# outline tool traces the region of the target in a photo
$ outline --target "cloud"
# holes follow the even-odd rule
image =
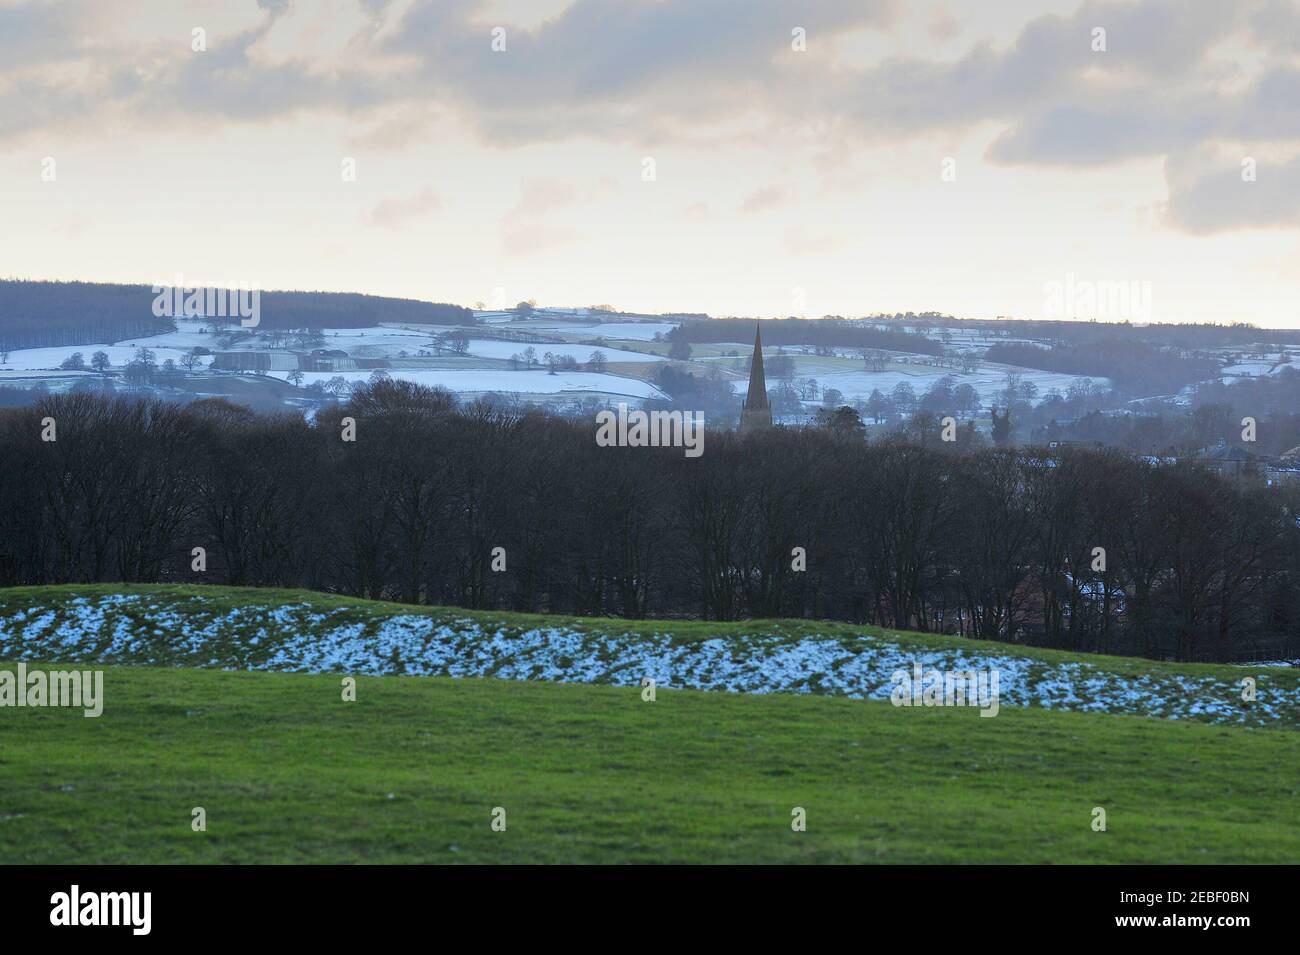
[[[1045,110],[1029,117],[1018,126],[1003,133],[990,145],[987,157],[998,163],[1074,167],[1101,165],[1162,152],[1171,137],[1161,120],[1122,105],[1109,109],[1083,105],[1068,105]]]
[[[793,226],[786,230],[784,241],[786,249],[792,254],[798,256],[823,256],[844,248],[850,241],[849,236],[826,232],[811,231],[801,226]]]
[[[954,38],[959,34],[961,27],[959,22],[948,11],[937,11],[931,19],[927,28],[928,35],[933,39],[939,42],[945,42]]]
[[[83,4],[28,3],[17,6],[0,6],[0,68],[9,73],[35,63],[57,62],[66,58],[83,54],[90,49],[89,44],[81,38],[80,18],[92,12]]]
[[[88,136],[219,123],[267,123],[309,112],[348,118],[359,127],[353,138],[394,150],[433,133],[404,130],[387,116],[432,115],[470,124],[482,140],[505,147],[571,139],[650,146],[748,134],[756,139],[792,128],[824,130],[824,155],[832,156],[937,133],[954,138],[991,127],[996,132],[985,158],[998,164],[1074,168],[1181,154],[1240,142],[1248,150],[1300,144],[1300,5],[1286,0],[1085,0],[1070,14],[1033,17],[1016,34],[975,42],[958,57],[928,58],[912,50],[863,62],[835,53],[856,33],[892,30],[904,8],[900,0],[807,0],[795,7],[782,0],[578,0],[530,28],[505,23],[506,50],[494,53],[483,0],[334,0],[349,14],[318,25],[301,6],[279,0],[249,6],[231,28],[211,31],[208,52],[197,55],[175,36],[136,37],[127,24],[159,0],[76,0],[70,5],[42,2],[0,5],[0,146],[53,129]],[[1209,200],[1180,190],[1211,188],[1197,180],[1170,178],[1171,227],[1192,229]],[[742,213],[769,208],[782,197],[760,191],[742,202]],[[1277,212],[1248,204],[1238,217],[1272,227]],[[791,51],[790,30],[807,29],[808,52]],[[1106,52],[1092,50],[1092,30],[1106,29]],[[950,22],[931,20],[940,38],[952,39]],[[566,200],[539,194],[520,207]]]
[[[47,94],[66,92],[70,111],[147,125],[160,119],[266,121],[317,109],[357,117],[380,107],[424,102],[447,107],[477,123],[483,137],[505,144],[587,135],[608,139],[664,136],[746,107],[754,93],[779,81],[791,62],[790,31],[796,24],[827,41],[838,31],[890,22],[896,0],[809,0],[793,15],[783,0],[579,0],[531,30],[506,25],[506,51],[494,53],[480,0],[421,0],[403,5],[351,0],[351,15],[322,26],[291,2],[264,3],[261,19],[234,30],[210,32],[208,51],[197,55],[174,36],[135,41],[123,22],[147,12],[114,0],[90,6],[98,31],[86,31],[86,17],[38,2],[0,9],[0,90],[17,81],[19,68],[51,66],[72,55],[84,59],[89,68],[78,78],[45,74],[31,79]],[[0,121],[0,140],[28,130],[34,123],[17,130]],[[88,32],[105,38],[93,44],[80,38]],[[44,122],[59,125],[58,114]]]
[[[711,213],[710,205],[706,202],[701,201],[689,204],[681,210],[680,217],[685,221],[697,223],[707,221]]]
[[[759,189],[748,196],[740,203],[738,211],[744,214],[751,214],[773,209],[790,201],[792,197],[791,191],[782,186],[773,185]]]
[[[540,218],[565,207],[577,204],[590,194],[590,189],[552,179],[530,179],[522,184],[520,198],[507,214],[506,218],[511,220],[521,218]]]
[[[1255,162],[1253,182],[1245,179],[1243,162],[1248,158],[1215,153],[1206,153],[1169,161],[1166,173],[1171,184],[1171,197],[1164,211],[1167,224],[1194,234],[1208,234],[1247,228],[1300,228],[1300,157],[1281,163]]]
[[[1292,0],[1267,0],[1258,6],[1250,16],[1251,26],[1254,34],[1269,50],[1280,53],[1300,54],[1300,7]]]
[[[573,229],[552,227],[542,223],[529,223],[519,227],[507,230],[503,236],[503,248],[506,253],[519,256],[543,253],[553,249],[583,239],[583,234]]]
[[[414,220],[425,218],[442,210],[444,202],[429,187],[412,196],[382,199],[366,212],[363,218],[366,224],[375,227],[389,229],[398,228]]]
[[[525,181],[521,187],[519,199],[502,218],[502,239],[504,251],[513,255],[529,255],[546,251],[584,238],[584,233],[563,221],[563,212],[608,194],[613,184],[605,178],[593,183],[572,183],[550,178],[537,178]]]
[[[865,29],[886,30],[895,22],[896,0],[809,0],[794,11],[782,0],[579,0],[531,30],[505,25],[506,50],[494,53],[478,0],[419,0],[404,7],[333,0],[352,12],[322,27],[293,5],[275,4],[272,13],[236,31],[212,36],[209,51],[198,56],[174,40],[143,47],[120,35],[87,50],[74,23],[44,4],[27,4],[6,15],[21,51],[48,50],[51,60],[72,52],[91,58],[95,80],[71,86],[83,114],[111,108],[155,122],[161,114],[260,121],[318,109],[361,118],[380,108],[424,103],[456,111],[487,139],[507,145],[575,137],[644,142],[682,138],[746,116],[761,125],[821,120],[863,140],[965,128],[991,120],[1008,124],[1007,143],[994,159],[1034,163],[1046,142],[1047,162],[1058,162],[1061,149],[1050,137],[1075,130],[1074,117],[1050,112],[1060,100],[1085,113],[1097,95],[1125,103],[1140,123],[1152,89],[1186,89],[1185,101],[1196,106],[1218,78],[1204,59],[1224,38],[1242,30],[1258,44],[1263,30],[1286,36],[1288,10],[1268,0],[1161,0],[1086,3],[1072,16],[1036,17],[1001,51],[984,41],[951,63],[907,56],[845,69],[832,55],[837,37]],[[794,25],[808,30],[809,51],[792,53],[789,40]],[[1108,51],[1093,53],[1090,33],[1097,24],[1108,29]]]
[[[434,121],[442,118],[435,108],[418,105],[402,105],[376,111],[367,117],[368,124],[345,136],[345,143],[354,148],[389,150],[399,150],[428,141]]]
[[[785,0],[672,0],[581,0],[534,30],[506,28],[506,51],[491,50],[488,29],[466,19],[467,3],[428,0],[408,12],[389,48],[419,57],[427,77],[438,80],[477,108],[524,114],[536,109],[600,104],[625,111],[684,110],[707,99],[743,102],[746,89],[779,73],[774,61],[790,58],[790,32],[796,25],[827,38],[839,31],[891,22],[895,10],[893,0],[806,0],[794,12]]]

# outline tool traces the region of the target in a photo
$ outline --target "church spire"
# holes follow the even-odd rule
[[[761,326],[756,326],[756,334],[747,395],[743,406],[739,428],[742,433],[772,427],[771,411],[766,389],[762,355]]]

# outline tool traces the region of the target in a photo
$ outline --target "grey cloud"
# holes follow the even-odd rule
[[[1029,113],[1018,124],[1005,130],[990,146],[989,158],[997,162],[1047,165],[1088,166],[1148,156],[1163,156],[1196,149],[1220,140],[1246,140],[1260,142],[1300,142],[1300,71],[1279,67],[1265,72],[1244,90],[1228,95],[1209,88],[1163,94],[1154,91],[1141,98],[1133,90],[1124,89],[1088,96],[1072,93],[1070,102]]]
[[[1190,160],[1169,162],[1167,172],[1171,185],[1171,196],[1165,211],[1165,220],[1175,227],[1195,234],[1208,234],[1237,229],[1266,227],[1285,228],[1300,228],[1300,158],[1281,164],[1257,163],[1255,181],[1243,181],[1241,158],[1235,160],[1220,156],[1216,163],[1199,157]]]
[[[418,4],[406,16],[391,47],[424,57],[431,73],[466,86],[469,96],[489,103],[497,93],[534,102],[560,93],[569,98],[615,100],[649,88],[665,78],[677,81],[690,77],[726,77],[743,84],[748,74],[765,72],[765,63],[788,51],[792,27],[808,29],[811,44],[847,28],[888,23],[895,9],[892,0],[810,0],[795,7],[782,0],[580,0],[534,31],[512,29],[507,23],[507,52],[495,53],[490,50],[488,26],[470,23],[465,15],[477,5],[463,0],[435,0]]]
[[[252,63],[248,50],[273,27],[273,17],[255,29],[211,43],[203,54],[185,55],[171,62],[164,77],[141,90],[145,107],[152,112],[183,112],[200,116],[219,116],[243,120],[267,119],[311,108],[335,108],[349,111],[382,104],[391,97],[376,80],[364,75],[313,70],[306,64],[295,62],[266,65]]]
[[[1208,0],[1165,0],[1140,4],[1107,2],[1084,4],[1072,17],[1048,16],[1030,22],[1003,53],[984,41],[953,63],[938,63],[912,58],[892,59],[862,71],[837,92],[836,107],[842,114],[852,116],[862,130],[902,133],[971,126],[984,121],[1016,121],[1021,118],[1047,115],[1047,110],[1063,100],[1087,102],[1100,95],[1137,108],[1151,99],[1151,91],[1205,85],[1195,77],[1207,52],[1235,30],[1242,19],[1241,6]],[[1091,30],[1099,26],[1107,30],[1107,52],[1097,53],[1091,48]]]
[[[789,201],[791,197],[790,191],[786,187],[774,185],[757,190],[745,198],[741,203],[738,211],[745,213],[756,213],[775,208]]]
[[[819,256],[828,254],[845,247],[851,241],[847,235],[825,232],[811,231],[801,226],[792,226],[787,229],[784,236],[785,247],[790,254],[800,256]]]
[[[0,75],[34,64],[54,62],[84,53],[92,47],[87,37],[94,34],[93,26],[99,22],[95,9],[84,2],[35,2],[14,6],[8,5],[0,6]]]
[[[559,181],[546,179],[529,180],[523,184],[520,198],[511,211],[507,214],[507,218],[525,217],[542,217],[560,208],[579,202],[583,193],[576,187]]]
[[[212,117],[256,123],[315,109],[355,117],[361,122],[415,106],[471,119],[484,140],[505,146],[580,137],[646,145],[726,135],[721,120],[752,119],[756,127],[822,123],[854,147],[932,132],[957,133],[988,123],[1001,129],[987,155],[998,163],[1082,167],[1146,157],[1166,157],[1223,142],[1300,144],[1300,69],[1287,58],[1300,53],[1300,8],[1282,0],[1088,0],[1071,15],[1035,17],[1015,35],[982,40],[956,61],[933,61],[909,54],[862,66],[838,65],[820,52],[846,30],[890,28],[899,7],[896,0],[747,0],[579,0],[533,30],[507,24],[507,52],[492,53],[485,0],[419,0],[395,21],[400,5],[360,0],[374,21],[345,63],[260,63],[248,52],[287,4],[276,0],[265,23],[240,36],[223,38],[204,54],[95,43],[52,3],[0,8],[0,52],[12,52],[13,61],[0,60],[0,141],[73,120],[87,127],[104,115],[150,124]],[[1212,55],[1220,44],[1273,54],[1266,71],[1243,90],[1225,83],[1230,77]],[[71,86],[37,75],[41,62],[61,62],[71,55],[88,60],[90,80]],[[1188,229],[1201,219],[1178,211],[1179,190],[1199,188],[1192,180],[1171,178],[1171,224]],[[808,30],[808,53],[790,52],[790,30],[798,25]],[[1106,28],[1108,51],[1094,54],[1090,46],[1092,28]]]
[[[412,196],[383,199],[376,203],[364,216],[364,220],[368,225],[384,228],[397,228],[410,222],[441,211],[443,204],[442,199],[429,187]]]
[[[708,219],[710,214],[710,207],[708,203],[703,201],[690,204],[680,211],[680,217],[684,220],[690,222],[702,222]]]
[[[1087,3],[1072,17],[1044,16],[1029,23],[1003,52],[985,42],[952,64],[897,57],[867,68],[837,71],[817,51],[846,29],[889,26],[896,11],[895,0],[812,0],[795,8],[780,0],[580,0],[532,31],[507,25],[507,51],[494,53],[480,0],[426,0],[414,4],[369,52],[370,59],[392,71],[331,70],[328,64],[255,64],[247,52],[272,22],[239,37],[225,38],[202,56],[171,56],[143,91],[117,91],[119,104],[136,113],[187,112],[257,120],[315,107],[353,113],[373,108],[423,100],[454,107],[476,122],[485,138],[507,144],[580,136],[650,142],[746,114],[778,122],[812,116],[842,122],[861,138],[967,127],[985,121],[1037,120],[1049,133],[1063,124],[1043,110],[1057,98],[1087,98],[1087,71],[1099,69],[1137,78],[1120,91],[1130,97],[1145,84],[1193,74],[1207,50],[1235,27],[1245,6],[1208,0],[1153,0],[1147,3]],[[1004,153],[1018,161],[1034,161],[1035,130],[1028,130]],[[1110,52],[1095,55],[1088,46],[1093,25],[1108,29]],[[789,50],[790,29],[807,28],[810,52],[795,54]],[[378,18],[390,12],[383,3],[366,7]],[[82,91],[87,98],[106,96],[98,89]],[[44,20],[31,29],[51,30]]]
[[[228,36],[210,37],[207,51],[195,54],[186,43],[168,42],[148,48],[127,40],[109,41],[123,6],[105,1],[97,4],[73,4],[55,13],[43,2],[0,8],[0,52],[10,43],[29,52],[0,59],[0,142],[45,128],[78,126],[88,133],[97,121],[105,125],[134,120],[141,125],[188,120],[203,121],[216,117],[241,121],[269,120],[313,108],[354,111],[404,97],[366,73],[318,70],[301,63],[261,64],[252,62],[248,52],[289,4],[272,3],[272,15],[254,29]],[[42,69],[72,58],[86,64],[86,79],[80,83]]]
[[[603,135],[667,129],[666,116],[690,121],[763,102],[760,92],[780,80],[782,72],[773,61],[790,53],[791,29],[805,27],[811,46],[847,28],[887,24],[895,11],[893,0],[812,0],[793,9],[781,0],[580,0],[533,32],[506,25],[506,52],[491,51],[488,25],[471,24],[465,15],[472,5],[462,2],[419,4],[407,14],[387,49],[421,58],[423,82],[440,94],[458,99],[489,135],[518,139],[508,127],[518,124],[542,138],[583,133]]]
[[[507,52],[494,54],[481,0],[424,0],[413,5],[366,53],[375,70],[319,64],[251,63],[247,52],[274,20],[241,36],[224,38],[199,57],[168,50],[103,52],[99,72],[129,71],[141,57],[160,63],[143,89],[82,89],[91,109],[108,101],[154,117],[160,109],[258,120],[313,107],[348,112],[421,101],[454,107],[477,123],[484,137],[508,144],[576,136],[651,141],[747,113],[777,122],[816,117],[844,123],[861,138],[967,127],[984,121],[1037,122],[1042,131],[1013,132],[1005,156],[1032,162],[1043,132],[1070,130],[1069,117],[1054,116],[1047,110],[1063,100],[1086,112],[1091,96],[1110,89],[1139,110],[1149,89],[1187,84],[1193,92],[1205,92],[1209,83],[1197,74],[1207,51],[1246,20],[1249,7],[1257,20],[1282,17],[1273,1],[1166,0],[1086,3],[1073,15],[1035,18],[1001,52],[986,40],[954,63],[899,56],[865,68],[836,70],[818,51],[847,29],[888,27],[896,11],[895,0],[812,0],[794,7],[782,0],[581,0],[532,31],[507,25]],[[17,34],[73,34],[45,4],[16,8]],[[1110,51],[1097,55],[1088,47],[1093,25],[1107,28]],[[793,54],[788,45],[794,25],[808,29],[809,53]],[[377,19],[392,13],[385,3],[360,0]]]
[[[1042,111],[1000,135],[990,147],[988,157],[996,162],[1075,167],[1101,165],[1164,152],[1177,142],[1198,141],[1202,134],[1196,132],[1196,124],[1175,115],[1146,113],[1123,104],[1113,104],[1110,108],[1081,105],[1063,106]]]
[[[1274,51],[1293,54],[1300,53],[1300,7],[1292,0],[1266,0],[1251,14],[1250,23],[1255,36],[1267,48]]]
[[[931,18],[927,31],[931,38],[941,42],[953,39],[960,31],[961,25],[948,11],[941,11]]]
[[[564,228],[554,228],[538,223],[532,223],[519,228],[506,231],[503,236],[503,250],[509,254],[519,256],[539,254],[584,238],[583,234],[575,230]]]

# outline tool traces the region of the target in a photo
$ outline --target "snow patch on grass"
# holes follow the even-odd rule
[[[1257,701],[1243,704],[1240,684],[1223,678],[1158,672],[1130,677],[1087,662],[1052,662],[1001,653],[981,646],[942,648],[910,643],[904,636],[863,634],[853,637],[752,635],[683,642],[666,633],[639,634],[563,626],[520,628],[484,625],[473,618],[403,614],[384,616],[350,608],[319,609],[308,603],[218,609],[201,598],[185,597],[172,604],[137,595],[79,597],[0,613],[0,658],[377,675],[436,675],[639,686],[645,676],[661,687],[704,689],[746,693],[809,693],[881,700],[890,698],[894,673],[919,664],[924,671],[998,670],[1001,706],[1033,706],[1062,710],[1121,713],[1250,725],[1297,721],[1300,688],[1261,674]]]

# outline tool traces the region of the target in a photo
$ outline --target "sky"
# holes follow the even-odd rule
[[[1081,3],[1076,0],[629,0],[0,0],[0,275],[7,277],[202,284],[365,292],[463,304],[611,305],[622,310],[772,317],[935,311],[972,318],[1235,322],[1300,328],[1300,0],[1161,0]]]

